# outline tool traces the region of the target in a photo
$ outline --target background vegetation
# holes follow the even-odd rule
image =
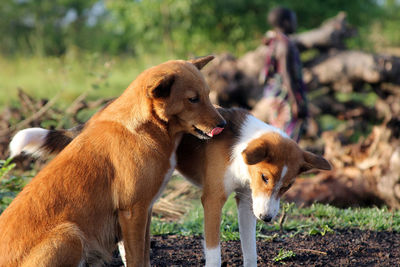
[[[3,0],[0,6],[0,107],[15,98],[16,87],[21,87],[29,93],[42,97],[54,96],[57,92],[61,92],[61,104],[70,101],[81,92],[91,87],[99,75],[107,75],[107,82],[100,85],[95,95],[97,97],[118,95],[137,74],[147,67],[172,58],[184,58],[228,51],[237,57],[260,44],[261,37],[268,28],[266,17],[268,10],[279,4],[289,7],[296,11],[299,23],[299,31],[304,31],[317,26],[324,20],[335,15],[340,11],[346,11],[350,22],[359,29],[359,36],[349,42],[349,46],[370,50],[400,45],[400,35],[396,33],[397,25],[400,25],[400,2],[395,0],[333,0],[321,1],[307,0],[301,1],[279,0],[220,0],[216,1],[200,0],[85,0],[56,0],[52,1],[36,0]]]
[[[309,0],[300,1],[280,0],[272,0],[267,2],[263,0],[220,0],[216,1],[198,0],[146,0],[142,1],[126,0],[85,0],[56,0],[52,1],[34,0],[3,0],[0,9],[0,31],[2,35],[0,50],[5,55],[26,54],[30,55],[53,56],[65,55],[74,51],[97,52],[115,55],[126,54],[133,56],[155,53],[171,53],[180,57],[185,57],[191,54],[195,55],[228,50],[235,53],[242,53],[258,44],[261,36],[268,27],[265,17],[269,9],[279,4],[292,8],[297,12],[300,32],[317,26],[324,20],[335,15],[340,11],[346,11],[349,15],[349,21],[360,29],[362,39],[371,32],[371,27],[378,28],[387,45],[400,45],[400,37],[394,31],[400,22],[400,9],[399,2],[395,0],[356,0],[352,1],[338,0],[319,1]]]

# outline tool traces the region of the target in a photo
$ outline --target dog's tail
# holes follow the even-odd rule
[[[62,150],[82,131],[85,125],[83,124],[67,130],[48,130],[41,128],[29,128],[19,131],[13,138],[9,145],[10,151],[10,157],[13,158],[21,154],[30,154],[38,157],[55,154],[59,153]]]

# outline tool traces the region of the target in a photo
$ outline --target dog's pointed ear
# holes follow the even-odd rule
[[[197,67],[197,69],[201,70],[205,65],[215,58],[213,55],[211,55],[207,56],[201,57],[194,59],[189,60],[187,61],[193,64]]]
[[[168,98],[171,92],[171,88],[175,80],[175,76],[172,74],[167,74],[153,80],[148,84],[147,89],[148,96],[151,98]]]
[[[327,170],[331,170],[332,168],[330,164],[326,159],[321,156],[316,155],[310,152],[304,151],[303,152],[304,162],[301,166],[300,169],[300,173],[303,172],[313,169]]]
[[[268,155],[268,143],[262,140],[256,140],[258,139],[251,141],[246,148],[242,152],[242,156],[244,160],[245,163],[249,165],[253,165],[258,163],[265,159]]]

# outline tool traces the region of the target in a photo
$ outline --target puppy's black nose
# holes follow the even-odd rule
[[[260,215],[260,219],[264,221],[265,222],[270,222],[272,219],[272,217],[268,215]]]
[[[225,128],[226,124],[227,124],[225,120],[221,122],[216,126],[220,128]]]

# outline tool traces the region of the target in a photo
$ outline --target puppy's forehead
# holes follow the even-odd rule
[[[270,156],[268,160],[278,163],[280,162],[285,163],[292,160],[296,158],[302,159],[301,150],[296,143],[296,142],[289,138],[285,137],[280,134],[275,132],[272,132],[261,136],[260,139],[268,143],[267,151]]]
[[[264,171],[268,170],[271,178],[280,180],[284,183],[290,183],[292,179],[296,176],[298,169],[299,165],[303,162],[303,157],[302,152],[298,145],[292,140],[290,138],[284,137],[277,133],[270,133],[259,137],[264,139],[264,141],[268,142],[268,146],[266,148],[266,152],[267,156],[263,161],[258,164],[263,172]]]
[[[271,177],[279,175],[283,164],[279,164],[268,162],[266,160],[258,164],[258,167],[259,171],[267,175],[269,176],[267,177]]]
[[[286,160],[285,158],[286,158],[288,152],[289,152],[287,147],[286,149],[287,143],[287,138],[284,137],[278,133],[274,132],[270,132],[261,136],[260,137],[259,139],[261,144],[266,143],[265,149],[266,151],[265,152],[267,156],[264,160],[264,162],[272,163],[277,164],[284,164]]]

